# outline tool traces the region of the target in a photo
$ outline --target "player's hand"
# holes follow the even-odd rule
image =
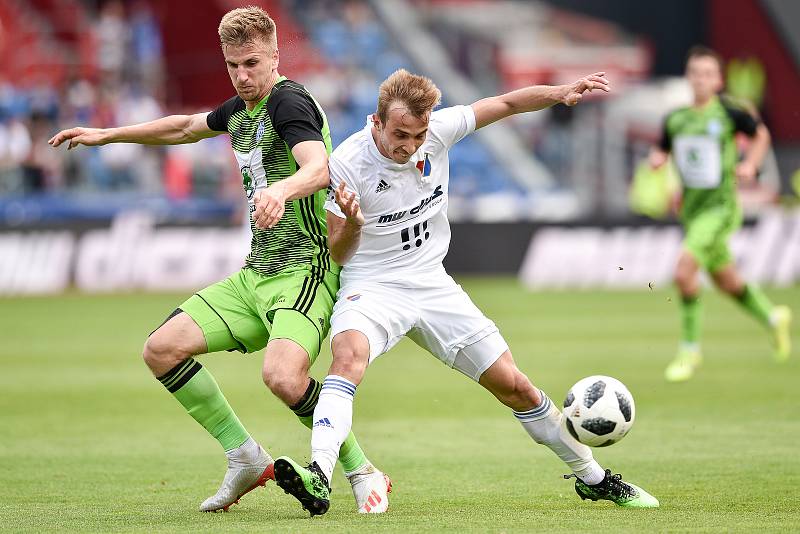
[[[343,180],[336,189],[335,192],[335,201],[336,203],[345,215],[348,221],[354,223],[359,226],[363,226],[365,222],[365,219],[360,209],[359,203],[356,199],[356,194],[345,191],[346,184]]]
[[[757,175],[758,171],[757,167],[751,163],[747,161],[741,161],[736,167],[735,172],[737,177],[743,184],[748,185],[753,184]]]
[[[62,130],[52,137],[48,142],[51,146],[56,147],[60,146],[63,142],[69,140],[68,150],[80,145],[91,146],[99,146],[107,143],[106,129],[76,127],[70,129]]]
[[[584,92],[598,89],[606,92],[610,91],[609,81],[605,76],[605,72],[598,72],[584,77],[569,85],[563,86],[565,88],[564,93],[561,98],[561,102],[568,106],[573,106],[577,104],[582,100]]]
[[[261,191],[256,193],[254,201],[255,207],[252,217],[257,227],[262,229],[271,228],[278,224],[285,211],[285,204],[286,200],[284,183],[278,182]]]

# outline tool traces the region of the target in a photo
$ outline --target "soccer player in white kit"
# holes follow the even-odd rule
[[[562,428],[560,411],[516,366],[507,344],[492,321],[483,315],[459,285],[445,271],[442,261],[448,250],[451,233],[447,216],[449,176],[448,149],[477,129],[514,114],[539,110],[558,103],[577,105],[585,91],[610,89],[603,71],[563,86],[534,86],[478,101],[470,106],[458,106],[432,111],[442,96],[431,80],[399,69],[380,86],[377,112],[369,117],[364,128],[344,141],[332,154],[329,162],[331,185],[326,207],[331,255],[342,267],[340,288],[331,321],[332,366],[324,382],[314,414],[311,462],[306,468],[285,456],[275,461],[276,482],[295,497],[313,515],[326,513],[329,505],[330,481],[341,444],[352,426],[353,397],[369,363],[406,336],[447,365],[474,379],[508,407],[534,441],[550,448],[573,472],[576,492],[584,499],[606,499],[627,507],[658,507],[658,500],[640,488],[603,469],[593,458],[590,449],[577,441]],[[365,504],[365,512],[382,512],[389,503],[377,494]]]

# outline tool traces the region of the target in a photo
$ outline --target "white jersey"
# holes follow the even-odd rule
[[[344,180],[349,191],[355,192],[365,219],[359,248],[341,271],[342,285],[363,280],[400,280],[410,274],[418,274],[439,269],[448,250],[451,235],[447,213],[449,178],[448,149],[475,129],[475,116],[471,106],[456,106],[432,112],[426,140],[406,164],[399,164],[380,154],[371,133],[372,121],[368,119],[365,128],[352,135],[334,150],[330,158],[331,193],[324,207],[338,217],[345,217],[334,200],[332,191]]]

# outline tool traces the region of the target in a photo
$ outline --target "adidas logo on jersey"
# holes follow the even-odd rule
[[[381,179],[375,191],[377,193],[379,193],[388,190],[391,186],[386,182],[382,179]]]

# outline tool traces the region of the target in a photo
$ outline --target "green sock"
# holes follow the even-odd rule
[[[702,306],[698,296],[693,296],[689,297],[682,297],[681,304],[682,330],[682,341],[685,343],[698,343],[700,338],[700,333],[702,318]]]
[[[189,414],[209,432],[221,444],[226,452],[243,444],[250,436],[244,428],[219,388],[211,373],[193,358],[189,358],[158,379],[177,400],[182,404]]]
[[[750,284],[746,284],[741,294],[735,297],[738,302],[755,318],[764,326],[770,327],[770,315],[773,309],[773,305],[766,295],[758,288]]]
[[[301,423],[309,429],[313,429],[313,413],[318,401],[319,395],[322,385],[314,379],[310,378],[309,386],[300,401],[290,408],[297,416]],[[357,441],[352,430],[340,447],[339,458],[345,473],[353,472],[365,465],[368,461],[363,451]]]

